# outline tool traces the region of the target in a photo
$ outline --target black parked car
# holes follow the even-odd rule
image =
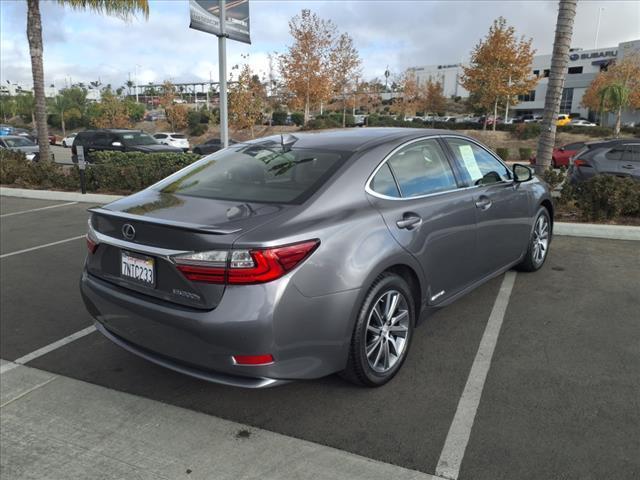
[[[214,138],[209,140],[204,143],[198,145],[193,148],[193,153],[201,155],[207,155],[218,151],[222,149],[222,144],[220,138]],[[229,140],[230,145],[237,143],[237,142],[233,140]]]
[[[574,184],[583,182],[597,175],[602,174],[629,177],[640,181],[640,138],[631,138],[629,139],[618,139],[586,143],[583,149],[578,152],[571,158],[568,173],[569,183]]]
[[[83,146],[86,162],[92,162],[92,153],[99,151],[112,151],[135,152],[152,153],[161,152],[182,153],[182,149],[166,145],[161,144],[150,135],[144,132],[138,130],[118,129],[101,129],[97,130],[88,130],[77,134],[72,147],[72,161],[77,164],[77,146]]]

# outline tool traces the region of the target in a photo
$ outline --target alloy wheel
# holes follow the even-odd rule
[[[367,322],[365,344],[367,361],[372,370],[378,373],[385,373],[392,369],[402,357],[408,343],[410,315],[406,298],[402,293],[396,290],[388,290],[380,295],[369,314]]]
[[[548,250],[549,240],[549,221],[545,215],[540,215],[537,219],[533,234],[533,248],[532,250],[533,260],[536,265],[540,265],[544,260]]]

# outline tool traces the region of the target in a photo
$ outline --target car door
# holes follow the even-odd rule
[[[531,228],[531,218],[530,197],[524,186],[513,181],[511,171],[490,152],[471,139],[451,136],[444,138],[465,178],[467,185],[472,186],[477,224],[478,257],[477,262],[482,277],[489,275],[517,261],[526,250]]]
[[[367,187],[372,202],[382,215],[388,228],[398,243],[418,260],[427,279],[427,300],[430,304],[439,303],[465,288],[477,279],[477,271],[475,267],[476,249],[476,223],[473,193],[461,187],[461,180],[454,171],[442,145],[436,137],[411,141],[392,152],[377,169]]]

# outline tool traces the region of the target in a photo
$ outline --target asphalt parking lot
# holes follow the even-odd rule
[[[459,472],[460,479],[633,479],[640,475],[640,242],[566,237],[555,237],[546,265],[536,274],[517,273],[475,415]],[[120,349],[94,331],[28,363],[32,367],[229,420],[329,446],[381,461],[434,475],[469,379],[490,316],[503,282],[502,275],[429,318],[417,330],[408,359],[399,375],[385,387],[373,390],[357,388],[334,376],[311,382],[299,382],[268,390],[250,391],[206,383],[157,367]],[[0,274],[1,286],[0,357],[10,362],[92,325],[81,301],[77,286],[86,248],[83,240],[89,204],[0,197]]]

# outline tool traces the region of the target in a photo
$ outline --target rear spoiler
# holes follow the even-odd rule
[[[96,214],[105,216],[154,224],[201,233],[223,235],[236,233],[241,231],[241,228],[234,229],[222,228],[212,225],[202,225],[176,221],[168,220],[123,212],[110,210],[98,207],[88,209],[89,212]]]

